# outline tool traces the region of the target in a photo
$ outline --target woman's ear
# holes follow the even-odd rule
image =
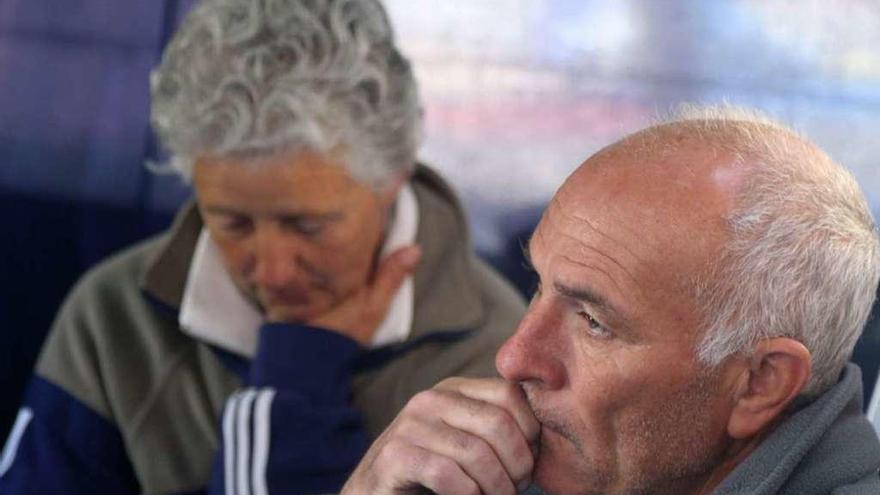
[[[789,338],[772,338],[759,343],[749,361],[749,367],[738,391],[728,424],[728,434],[735,439],[748,439],[760,433],[780,417],[786,408],[801,392],[810,378],[812,361],[810,353],[802,343]]]
[[[389,180],[387,184],[381,187],[378,192],[380,200],[384,206],[389,207],[394,204],[401,189],[409,180],[411,176],[411,171],[402,171],[397,173]]]

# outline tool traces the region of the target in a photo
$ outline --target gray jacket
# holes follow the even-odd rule
[[[815,401],[790,417],[768,436],[762,444],[722,482],[712,495],[880,495],[880,443],[873,428],[862,412],[862,388],[861,373],[857,366],[851,364],[845,369],[840,381]]]

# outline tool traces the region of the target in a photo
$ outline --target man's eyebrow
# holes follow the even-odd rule
[[[625,320],[624,314],[620,311],[605,298],[601,296],[591,289],[584,287],[571,287],[557,281],[553,285],[554,289],[559,293],[566,297],[586,302],[594,306],[601,311],[613,317]]]

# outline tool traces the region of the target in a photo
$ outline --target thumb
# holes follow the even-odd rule
[[[396,293],[406,276],[412,273],[423,255],[420,247],[416,245],[409,245],[393,252],[380,262],[371,286],[371,302],[378,305],[387,305]]]

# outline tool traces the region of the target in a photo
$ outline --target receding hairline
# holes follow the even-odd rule
[[[665,116],[655,118],[650,126],[626,136],[605,149],[627,149],[631,152],[663,154],[689,147],[703,147],[731,152],[741,158],[765,158],[784,151],[808,153],[813,158],[820,156],[827,158],[825,153],[795,129],[786,125],[759,111],[728,105],[700,107],[692,105],[684,105]]]

